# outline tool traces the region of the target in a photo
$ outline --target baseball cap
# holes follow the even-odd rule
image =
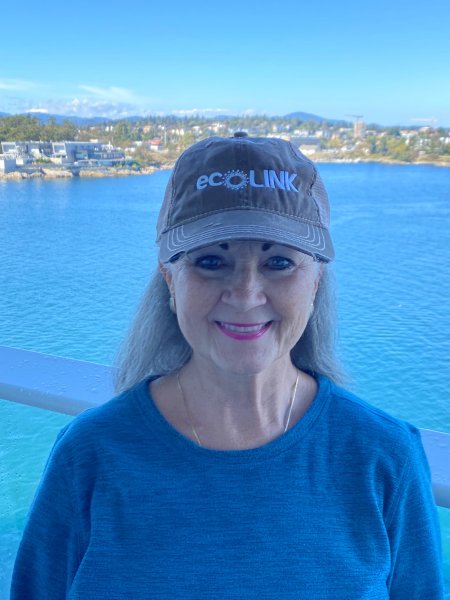
[[[333,260],[334,251],[329,231],[330,210],[327,193],[315,165],[290,142],[279,138],[249,137],[245,132],[236,132],[232,138],[210,137],[191,146],[180,155],[170,176],[157,223],[157,243],[160,249],[159,257],[162,262],[168,262],[178,254],[213,244],[233,240],[258,240],[286,245],[326,262]]]

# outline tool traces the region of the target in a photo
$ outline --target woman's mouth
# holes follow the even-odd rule
[[[261,323],[233,323],[217,321],[215,323],[222,332],[229,337],[239,340],[251,340],[260,337],[270,328],[272,321]]]

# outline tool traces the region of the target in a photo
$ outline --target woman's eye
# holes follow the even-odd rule
[[[214,270],[220,269],[224,264],[223,260],[219,256],[213,255],[208,255],[200,257],[195,260],[195,266],[201,268],[201,269]]]
[[[274,256],[269,259],[266,263],[267,267],[272,270],[284,270],[292,268],[294,265],[293,261],[287,258],[280,256]]]

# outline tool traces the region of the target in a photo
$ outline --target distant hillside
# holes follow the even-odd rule
[[[46,113],[36,112],[30,112],[23,114],[28,115],[38,119],[41,123],[46,124],[50,119],[54,119],[58,125],[65,121],[69,121],[75,125],[81,126],[90,125],[95,125],[112,122],[112,119],[104,117],[93,117],[89,118],[73,116],[61,115]]]
[[[341,120],[332,119],[324,117],[309,113],[301,112],[294,112],[286,115],[282,118],[289,119],[297,119],[303,121],[326,122],[332,124],[345,123]]]
[[[0,112],[0,118],[4,117],[19,116],[30,116],[37,119],[41,124],[47,124],[50,119],[54,119],[57,124],[59,125],[65,121],[68,121],[77,126],[94,125],[109,123],[114,120],[106,117],[93,117],[89,118],[73,116],[52,114],[48,113],[30,111],[25,113],[15,114]]]
[[[41,123],[45,125],[51,118],[59,125],[65,121],[69,121],[74,125],[79,127],[92,126],[120,121],[137,122],[146,118],[143,116],[132,116],[119,118],[97,117],[83,117],[64,115],[52,114],[38,111],[23,113],[19,116],[30,116],[35,118]],[[349,124],[343,120],[331,119],[310,113],[302,112],[298,111],[279,117],[273,117],[271,118],[293,119],[297,119],[301,121],[311,121],[319,123],[326,122],[334,125],[339,124]],[[239,118],[240,117],[229,115],[216,115],[210,118],[216,120],[227,120]],[[18,116],[7,113],[0,112],[0,117]],[[166,118],[183,119],[183,117],[172,115],[166,115]]]

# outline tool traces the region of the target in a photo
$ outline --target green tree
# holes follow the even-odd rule
[[[42,139],[44,128],[36,118],[31,116],[18,115],[14,116],[11,116],[0,119],[0,141],[16,141],[37,140]]]
[[[413,153],[411,149],[404,139],[399,139],[395,137],[388,137],[386,141],[387,153],[393,159],[407,162],[411,162],[414,158]]]
[[[118,121],[113,125],[112,138],[112,142],[114,146],[118,146],[120,147],[125,145],[132,140],[131,129],[130,124],[126,121]]]

